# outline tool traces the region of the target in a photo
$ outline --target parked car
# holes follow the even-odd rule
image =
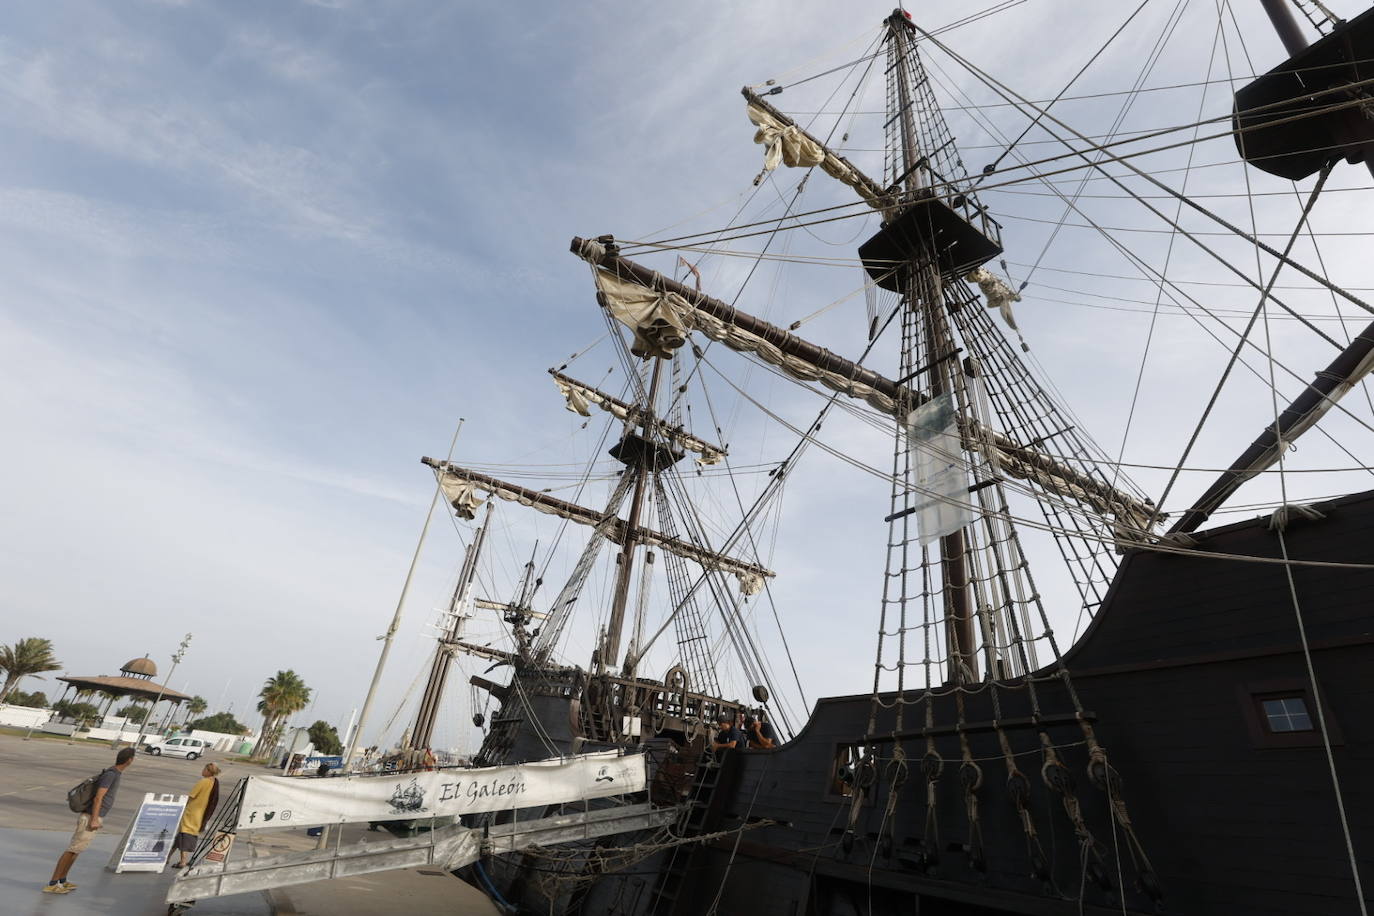
[[[206,753],[211,747],[210,742],[189,736],[160,739],[149,743],[145,745],[145,751],[155,756],[161,755],[183,757],[189,760],[194,760]]]

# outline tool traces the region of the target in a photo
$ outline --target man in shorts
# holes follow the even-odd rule
[[[81,852],[86,849],[103,824],[103,819],[113,806],[122,773],[126,770],[136,755],[133,747],[125,747],[117,753],[114,765],[100,773],[94,796],[88,810],[79,815],[77,825],[70,844],[60,857],[49,882],[43,889],[43,893],[67,894],[78,886],[66,880],[69,870]]]

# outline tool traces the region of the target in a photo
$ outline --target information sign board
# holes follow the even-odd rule
[[[178,826],[188,800],[186,795],[146,793],[137,812],[116,849],[108,867],[117,873],[134,871],[162,873],[172,851]]]

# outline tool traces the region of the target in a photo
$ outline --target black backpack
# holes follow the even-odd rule
[[[105,771],[103,770],[99,773],[85,779],[68,791],[67,796],[69,808],[76,813],[88,813],[97,791],[99,780]]]

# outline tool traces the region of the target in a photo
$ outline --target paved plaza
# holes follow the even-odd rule
[[[221,785],[226,789],[243,776],[270,773],[261,766],[234,762],[217,753],[195,762],[140,753],[123,775],[115,807],[105,819],[105,827],[67,876],[80,887],[69,895],[41,894],[57,859],[66,846],[76,819],[66,805],[67,790],[114,761],[115,749],[100,743],[0,734],[0,911],[6,916],[87,916],[116,913],[122,916],[160,916],[166,912],[165,895],[177,872],[114,874],[105,867],[146,792],[185,794],[194,784],[206,759],[222,767]],[[367,914],[451,914],[455,916],[496,916],[495,908],[481,893],[446,872],[432,869],[411,869],[290,887],[268,894],[252,893],[200,901],[189,912],[190,916],[360,916]],[[256,834],[253,844],[264,854],[310,849],[315,845],[301,830]],[[345,843],[360,835],[362,828],[348,828]]]
[[[106,744],[35,737],[25,742],[22,736],[0,735],[0,896],[6,916],[86,916],[90,914],[127,914],[131,916],[160,916],[166,912],[165,894],[176,873],[172,868],[161,873],[113,873],[105,868],[146,792],[186,794],[198,778],[205,761],[191,761],[140,754],[122,776],[116,803],[92,846],[81,855],[67,878],[80,887],[66,896],[40,893],[61,853],[67,846],[76,819],[66,804],[66,792],[77,783],[114,762],[115,750]],[[264,894],[256,893],[205,901],[191,911],[198,916],[268,916],[275,911]],[[260,769],[211,756],[224,769],[221,779],[229,782]]]

